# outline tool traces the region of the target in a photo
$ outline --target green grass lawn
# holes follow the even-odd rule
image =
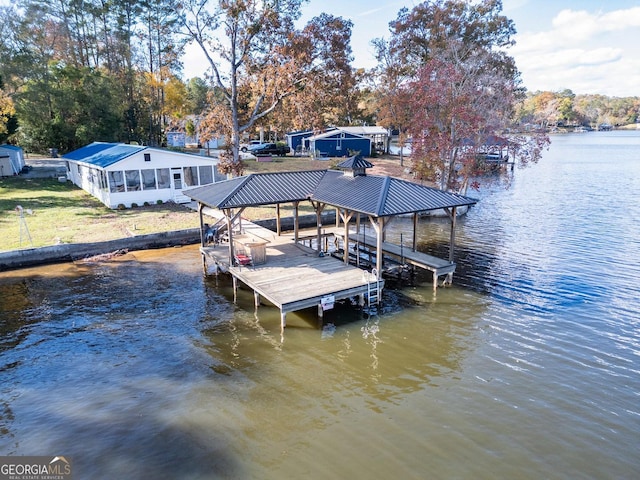
[[[197,213],[183,206],[170,203],[124,210],[111,210],[86,192],[69,182],[62,183],[52,179],[10,177],[0,179],[0,251],[11,250],[19,248],[39,247],[64,243],[97,242],[137,235],[199,227],[199,220]],[[22,219],[16,210],[17,205],[23,206],[24,214]]]

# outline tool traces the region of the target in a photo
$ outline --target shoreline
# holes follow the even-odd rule
[[[200,228],[187,229],[148,234],[100,242],[82,243],[70,243],[41,247],[12,250],[0,252],[0,272],[50,264],[72,262],[119,251],[136,251],[197,244],[201,242]],[[312,214],[299,217],[300,228],[316,227],[316,216]],[[276,232],[276,219],[266,219],[252,222]],[[293,217],[283,217],[281,221],[282,232],[293,230]],[[329,211],[322,215],[322,220],[325,225],[335,221],[335,211]]]

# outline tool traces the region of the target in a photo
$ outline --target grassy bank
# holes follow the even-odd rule
[[[53,179],[10,177],[0,179],[0,251],[31,247],[38,247],[66,243],[93,242],[109,240],[144,234],[198,227],[199,223],[198,214],[183,206],[169,203],[125,210],[111,210],[87,193],[69,182],[63,183]],[[18,204],[25,210],[22,220],[16,210]]]

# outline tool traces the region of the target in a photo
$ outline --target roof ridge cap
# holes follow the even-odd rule
[[[378,201],[376,208],[376,216],[380,216],[383,212],[384,207],[388,193],[391,182],[391,177],[385,175],[383,184],[379,194]]]

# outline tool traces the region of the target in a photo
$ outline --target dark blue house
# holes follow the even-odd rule
[[[344,131],[339,129],[332,130],[316,135],[304,139],[304,145],[318,157],[344,157],[356,155],[370,156],[371,152],[371,140],[364,136]]]
[[[307,138],[313,136],[314,132],[313,130],[305,130],[292,132],[286,134],[287,143],[293,153],[300,150],[300,149],[305,148],[304,141]]]

